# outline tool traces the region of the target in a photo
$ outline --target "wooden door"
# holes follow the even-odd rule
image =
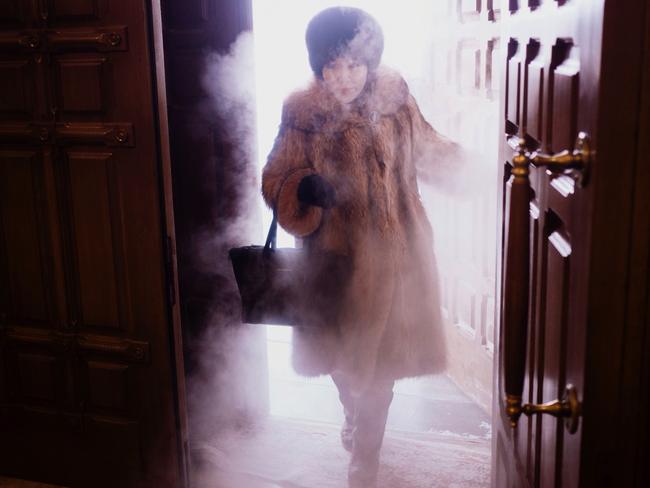
[[[620,387],[636,373],[625,370],[638,359],[625,358],[625,352],[638,354],[623,331],[626,321],[624,304],[633,296],[625,284],[631,265],[625,250],[632,245],[631,196],[638,111],[633,105],[641,93],[644,2],[631,2],[624,7],[617,2],[578,0],[509,0],[502,23],[504,45],[501,159],[504,163],[501,216],[503,220],[500,340],[498,345],[499,373],[495,382],[495,427],[493,485],[499,487],[642,486],[630,483],[639,464],[632,457],[619,454],[621,447],[637,455],[638,440],[632,431],[614,427],[620,424],[621,414],[627,407]],[[540,404],[566,399],[552,408],[559,417],[535,412]],[[580,132],[588,134],[589,152],[577,140]],[[574,403],[566,392],[569,385],[576,391]],[[574,169],[587,161],[587,171]],[[566,417],[576,414],[572,427]],[[648,417],[636,411],[636,420]]]
[[[530,175],[520,175],[513,164],[518,142],[525,159],[532,150],[552,154],[574,149],[579,129],[593,134],[595,120],[590,108],[596,103],[598,74],[588,69],[592,62],[597,66],[600,37],[599,31],[580,37],[580,23],[595,22],[591,17],[581,17],[587,2],[546,2],[542,5],[525,5],[521,2],[510,2],[509,11],[503,21],[506,56],[504,78],[501,159],[506,161],[503,218],[504,225],[501,354],[500,400],[521,398],[520,403],[537,404],[563,398],[566,384],[572,384],[582,397],[585,330],[585,297],[581,294],[588,265],[587,244],[588,236],[587,219],[581,219],[580,214],[589,208],[590,186],[567,174],[549,175],[545,167],[528,166]],[[564,430],[564,421],[550,416],[521,416],[515,430],[497,431],[497,486],[577,486],[580,430],[571,434]],[[504,466],[508,446],[514,456],[513,465]]]
[[[434,191],[423,184],[420,189],[423,201],[434,230],[436,258],[440,281],[442,306],[448,351],[447,373],[462,390],[489,413],[492,407],[492,382],[494,357],[495,260],[496,246],[496,185],[484,184],[497,179],[498,124],[499,76],[500,25],[498,8],[473,0],[455,0],[451,2],[431,2],[432,25],[426,51],[427,67],[424,76],[407,79],[425,117],[439,131],[479,156],[475,166],[486,176],[482,185],[466,192]]]
[[[18,0],[0,3],[0,431],[0,473],[73,487],[183,486],[182,430],[182,364],[176,360],[178,353],[174,301],[172,266],[173,236],[170,217],[163,209],[172,203],[164,188],[169,168],[165,164],[164,125],[158,120],[156,91],[161,67],[154,62],[154,36],[160,29],[156,4],[141,0]]]

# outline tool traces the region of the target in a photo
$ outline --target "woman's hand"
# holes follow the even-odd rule
[[[332,208],[335,204],[335,192],[333,186],[323,178],[317,174],[312,174],[302,178],[297,189],[297,197],[300,202],[305,204],[327,208]]]

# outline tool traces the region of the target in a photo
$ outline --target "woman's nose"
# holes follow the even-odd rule
[[[346,68],[342,68],[339,73],[339,79],[342,81],[348,81],[350,78],[351,71],[350,70]]]

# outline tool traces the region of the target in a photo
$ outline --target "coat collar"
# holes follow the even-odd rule
[[[407,84],[397,72],[385,67],[380,67],[374,74],[373,78],[369,80],[365,92],[346,109],[328,92],[321,80],[314,79],[306,89],[295,92],[288,97],[284,105],[282,119],[282,125],[292,127],[300,130],[322,132],[338,132],[354,126],[364,125],[382,115],[387,115],[397,112],[407,101],[409,92]]]

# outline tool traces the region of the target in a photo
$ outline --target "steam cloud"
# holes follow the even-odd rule
[[[200,331],[187,340],[185,348],[190,354],[193,366],[187,379],[187,396],[191,439],[194,449],[228,430],[248,428],[268,410],[265,400],[266,378],[258,374],[266,362],[265,336],[263,328],[241,324],[240,301],[228,256],[229,248],[250,244],[258,239],[260,218],[258,214],[259,188],[256,165],[255,120],[255,82],[252,32],[243,32],[226,54],[212,53],[206,56],[202,86],[208,96],[208,102],[198,107],[196,111],[199,121],[213,128],[218,139],[226,142],[223,160],[214,162],[222,178],[218,181],[208,178],[206,190],[217,194],[217,208],[211,209],[213,221],[192,236],[194,260],[202,275],[208,275],[206,282],[211,298],[211,309],[207,317],[199,318],[200,323],[191,326]]]
[[[229,156],[223,159],[234,165],[224,169],[225,178],[218,189],[221,199],[212,225],[196,233],[194,251],[200,266],[211,271],[213,280],[219,286],[214,292],[213,308],[200,335],[193,338],[188,346],[197,365],[187,380],[191,436],[194,447],[202,451],[203,456],[213,465],[226,459],[231,466],[223,466],[219,479],[203,479],[207,486],[238,486],[249,488],[240,478],[229,478],[225,473],[242,460],[227,456],[230,442],[237,443],[249,433],[254,433],[259,422],[267,413],[267,378],[260,378],[260,368],[265,368],[266,358],[265,334],[261,326],[247,326],[240,323],[239,297],[227,256],[229,248],[259,242],[263,239],[263,228],[261,224],[256,135],[254,48],[252,32],[245,32],[234,42],[227,54],[213,53],[206,56],[202,85],[210,100],[197,109],[200,118],[209,124],[218,125],[220,139],[228,141]],[[433,213],[443,198],[424,187],[423,198],[429,212]],[[433,216],[434,233],[438,222],[446,222],[443,216]],[[468,164],[477,163],[475,156],[468,156]],[[480,183],[473,171],[474,177],[465,179]]]

